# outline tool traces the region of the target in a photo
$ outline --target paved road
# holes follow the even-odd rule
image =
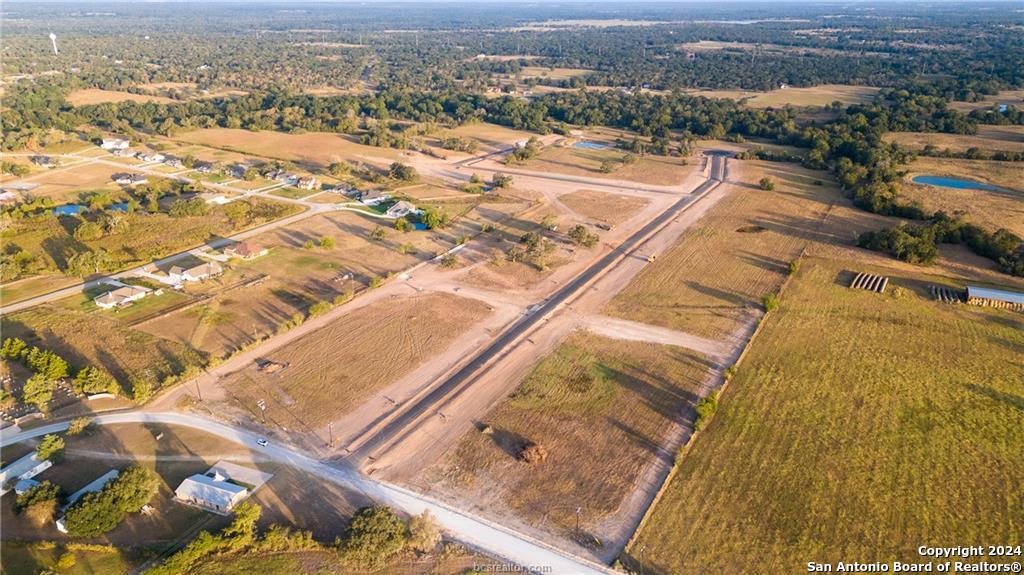
[[[724,179],[725,161],[724,156],[714,154],[709,178],[692,193],[681,199],[626,239],[616,248],[582,272],[527,315],[511,326],[461,368],[432,389],[398,411],[385,422],[354,441],[347,448],[353,455],[352,460],[358,462],[375,455],[400,441],[414,427],[414,423],[422,419],[443,402],[458,396],[469,386],[494,359],[500,357],[502,352],[595,278],[641,244],[655,231],[662,227],[689,205],[717,186]]]
[[[97,424],[140,423],[157,423],[177,425],[194,428],[249,447],[270,459],[290,465],[346,488],[360,492],[374,501],[386,504],[410,514],[420,514],[428,509],[443,528],[460,541],[518,566],[533,566],[536,571],[570,575],[613,574],[611,569],[559,551],[542,542],[514,532],[497,525],[454,509],[424,496],[387,483],[373,480],[342,464],[329,465],[298,452],[285,445],[274,442],[263,448],[257,445],[258,435],[244,430],[189,414],[131,412],[95,416],[94,420]],[[0,447],[37,437],[66,430],[69,422],[51,424],[14,434],[0,434]]]

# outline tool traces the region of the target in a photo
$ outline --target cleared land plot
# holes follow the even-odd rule
[[[76,547],[72,549],[41,543],[29,543],[4,540],[3,544],[2,557],[5,572],[13,574],[24,573],[57,572],[56,565],[61,556],[70,552],[75,558],[74,566],[68,569],[61,569],[60,573],[70,575],[120,575],[128,573],[134,566],[144,560],[141,555],[124,549],[96,547]]]
[[[616,224],[629,219],[650,202],[645,199],[590,190],[579,190],[568,194],[560,196],[559,200],[574,211],[589,218],[610,224]]]
[[[195,575],[248,575],[255,572],[264,575],[293,575],[299,573],[314,573],[322,575],[348,573],[359,574],[420,575],[424,574],[441,575],[463,575],[482,565],[495,565],[499,568],[508,568],[504,564],[464,549],[452,550],[446,548],[444,552],[415,557],[404,555],[376,571],[362,571],[340,563],[337,552],[332,550],[317,551],[277,552],[250,554],[228,554],[216,556],[200,561],[191,572]]]
[[[1019,540],[1024,513],[1016,487],[1024,483],[1024,410],[1020,409],[1024,388],[1024,318],[1018,313],[933,302],[926,297],[926,285],[942,278],[842,260],[808,259],[782,297],[781,309],[770,317],[722,399],[715,418],[682,460],[681,468],[634,547],[633,564],[643,546],[645,568],[653,573],[710,572],[791,572],[805,567],[808,556],[819,562],[907,560],[923,542],[955,540]],[[884,296],[847,288],[836,280],[854,265],[856,269],[890,276],[902,291]]]
[[[525,141],[536,134],[530,132],[518,130],[495,124],[479,122],[464,125],[445,131],[446,135],[473,139],[479,142],[483,148],[492,149],[506,147],[520,141]]]
[[[893,132],[886,134],[886,140],[895,142],[901,146],[915,150],[919,150],[930,144],[941,150],[949,150],[961,152],[971,148],[978,148],[985,151],[1008,151],[1013,152],[1024,151],[1024,126],[991,126],[983,125],[978,127],[977,135],[967,135],[932,133],[902,132]],[[1024,178],[1024,169],[1018,165],[1019,172]]]
[[[704,358],[681,348],[609,339],[577,332],[535,367],[509,398],[481,419],[481,425],[491,426],[487,433],[472,429],[448,455],[421,475],[421,487],[438,489],[446,497],[483,506],[502,514],[508,512],[566,536],[575,528],[577,507],[582,507],[581,527],[590,530],[598,529],[602,520],[615,512],[657,450],[671,424],[689,416],[697,391],[708,373]],[[531,441],[547,449],[547,460],[531,465],[519,459],[519,453]]]
[[[684,164],[680,158],[649,155],[635,158],[632,164],[623,163],[623,158],[630,154],[624,150],[575,148],[570,146],[545,147],[538,155],[524,164],[528,169],[573,175],[631,181],[657,185],[671,185],[680,184],[692,169]],[[611,161],[614,167],[612,172],[606,173],[601,170],[602,162]]]
[[[120,168],[97,162],[91,162],[69,167],[65,169],[57,168],[31,179],[31,183],[40,185],[31,192],[33,196],[50,198],[56,202],[73,201],[78,199],[79,194],[100,190],[113,191],[120,191],[120,187],[114,183],[112,178],[113,174],[125,172],[128,168]]]
[[[835,101],[839,101],[844,104],[859,104],[871,102],[881,89],[873,87],[842,85],[821,85],[807,88],[791,88],[779,89],[766,92],[735,90],[693,90],[688,93],[713,98],[726,98],[740,100],[745,100],[747,105],[755,108],[778,107],[787,105],[798,106],[826,106]]]
[[[789,264],[811,240],[820,239],[849,243],[857,232],[838,231],[834,236],[818,230],[822,218],[831,203],[841,199],[839,191],[826,174],[803,169],[793,164],[746,161],[731,164],[732,178],[754,183],[766,175],[776,182],[775,191],[763,191],[750,184],[726,184],[735,188],[681,237],[675,245],[633,279],[629,286],[609,303],[606,313],[627,319],[663,326],[715,339],[729,336],[749,314],[761,306],[761,297],[776,291],[787,275]],[[828,182],[820,186],[812,184],[819,178]]]
[[[577,68],[561,68],[557,67],[553,68],[538,66],[526,66],[521,69],[519,76],[526,78],[542,78],[554,80],[563,80],[587,75],[593,73],[593,70]]]
[[[312,132],[303,134],[290,134],[268,131],[255,132],[241,129],[213,128],[178,134],[177,140],[271,158],[297,162],[311,169],[324,170],[332,163],[353,159],[357,159],[379,165],[386,165],[401,158],[401,151],[357,144],[352,137],[341,134]]]
[[[220,381],[231,400],[231,405],[257,417],[256,401],[263,398],[267,403],[266,417],[269,422],[308,431],[355,409],[370,396],[418,365],[429,356],[443,351],[450,341],[487,314],[487,306],[480,302],[443,294],[429,294],[405,299],[381,302],[357,309],[330,324],[271,354],[268,359],[289,365],[277,375],[266,374],[253,367],[236,373]]]
[[[5,304],[11,304],[36,295],[48,293],[78,283],[80,278],[69,277],[62,274],[47,274],[22,279],[15,282],[6,283],[0,286],[0,299]]]
[[[1000,91],[997,95],[985,96],[980,102],[950,102],[950,107],[966,113],[978,109],[984,109],[991,108],[1000,104],[1014,105],[1018,107],[1024,106],[1024,90],[1010,90],[1006,91]]]
[[[180,101],[160,96],[144,94],[135,94],[127,92],[91,88],[72,91],[67,98],[68,102],[74,106],[79,106],[112,102],[123,102],[127,101],[138,102],[151,102],[165,104],[173,104]]]

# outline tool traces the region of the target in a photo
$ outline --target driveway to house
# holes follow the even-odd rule
[[[452,508],[432,499],[385,482],[373,480],[344,464],[322,462],[284,444],[273,442],[264,447],[258,446],[259,434],[189,414],[131,411],[94,417],[95,424],[154,423],[178,425],[197,429],[249,447],[270,459],[292,466],[349,489],[359,492],[374,501],[389,505],[411,515],[419,514],[429,510],[444,530],[463,543],[531,571],[560,574],[611,574],[615,572],[605,566],[561,552],[542,542]],[[61,422],[11,434],[0,433],[0,447],[41,436],[66,430],[69,422]]]

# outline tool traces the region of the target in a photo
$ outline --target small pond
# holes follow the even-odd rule
[[[989,191],[997,191],[1002,188],[985,183],[968,180],[938,176],[921,175],[912,178],[913,183],[956,189],[973,189]]]
[[[53,208],[53,213],[58,216],[77,216],[89,210],[88,206],[75,204],[66,204]],[[119,202],[110,205],[107,209],[109,211],[128,212],[128,202]]]
[[[573,144],[572,146],[575,148],[585,149],[602,150],[609,148],[608,144],[598,142],[586,141],[581,141]]]

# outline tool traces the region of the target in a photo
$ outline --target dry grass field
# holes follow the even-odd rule
[[[830,204],[841,199],[839,191],[826,173],[807,170],[794,164],[746,161],[730,163],[731,179],[741,179],[744,184],[730,184],[734,189],[702,219],[686,232],[676,244],[643,271],[610,303],[606,312],[619,317],[672,328],[711,338],[727,337],[753,309],[760,307],[762,297],[777,290],[787,275],[789,264],[811,240],[823,237],[819,225]],[[775,191],[762,191],[752,184],[764,176],[772,178],[776,183]],[[856,237],[852,229],[848,234],[827,239],[847,243]],[[826,184],[819,186],[812,182],[820,179]]]
[[[0,299],[5,304],[14,303],[33,296],[48,293],[78,283],[80,279],[60,274],[48,274],[29,277],[0,285]]]
[[[358,407],[367,398],[418,365],[430,355],[443,351],[449,342],[473,323],[483,318],[488,313],[486,304],[445,294],[431,294],[398,300],[381,302],[357,309],[330,324],[271,354],[268,359],[289,365],[277,375],[268,375],[252,367],[220,380],[232,407],[257,417],[256,400],[266,400],[266,420],[299,431],[310,431]]]
[[[1024,169],[1015,167],[1013,163],[954,160],[931,158],[919,158],[910,165],[911,173],[903,183],[901,193],[903,197],[921,202],[926,209],[934,211],[943,210],[951,214],[964,211],[969,219],[993,231],[999,228],[1006,228],[1024,238],[1024,179]],[[1016,185],[1016,187],[990,191],[961,189],[915,184],[910,181],[913,176],[919,174],[959,177],[999,185]]]
[[[1024,90],[1007,90],[1005,91],[1000,91],[997,95],[987,96],[978,102],[951,102],[950,107],[965,113],[978,109],[986,109],[1001,104],[1015,105],[1019,108],[1024,102]]]
[[[553,80],[563,80],[587,75],[593,73],[593,70],[577,68],[561,68],[557,67],[553,68],[538,66],[526,66],[521,69],[519,76],[523,78],[543,78]]]
[[[970,148],[977,148],[987,151],[1008,151],[1013,152],[1024,151],[1024,126],[990,126],[984,125],[978,127],[977,135],[966,135],[931,133],[901,132],[890,132],[885,135],[886,141],[893,141],[901,146],[917,151],[930,144],[941,150],[965,151]]]
[[[1024,316],[1013,312],[933,302],[925,296],[927,284],[950,282],[944,275],[928,276],[924,269],[870,264],[848,256],[840,259],[807,258],[781,299],[781,309],[770,316],[721,401],[716,417],[682,460],[680,470],[632,550],[632,564],[636,566],[641,547],[647,573],[712,572],[792,572],[804,569],[807,561],[917,561],[917,547],[948,541],[1020,541],[1024,510],[1015,487],[1024,483],[1024,461],[1017,454],[1024,450]],[[890,275],[893,287],[884,295],[847,289],[844,283],[853,269]]]
[[[706,360],[682,348],[609,339],[577,332],[536,366],[509,398],[481,419],[481,425],[490,426],[490,432],[470,431],[456,447],[419,477],[420,487],[437,490],[440,495],[503,514],[508,512],[560,535],[568,535],[575,527],[576,509],[581,506],[581,528],[599,531],[601,522],[616,511],[654,455],[671,423],[688,413],[707,374]],[[548,458],[534,466],[518,459],[518,452],[529,441],[547,448]]]
[[[59,203],[69,201],[76,201],[81,194],[99,190],[119,192],[120,188],[112,179],[113,174],[126,171],[126,169],[99,163],[84,163],[64,169],[58,168],[32,178],[31,183],[40,185],[30,193],[37,197],[46,197]]]
[[[633,164],[625,164],[621,161],[629,152],[612,148],[604,149],[595,149],[575,148],[571,146],[554,146],[544,148],[538,155],[524,164],[528,169],[573,175],[620,180],[624,180],[656,185],[679,185],[693,169],[683,164],[680,158],[650,155],[635,158]],[[602,172],[600,168],[604,161],[612,161],[615,165],[615,170],[609,173]]]
[[[826,106],[837,100],[845,104],[870,103],[881,89],[872,87],[843,85],[821,85],[807,88],[795,88],[791,87],[764,92],[736,90],[690,90],[689,93],[711,98],[726,98],[740,100],[745,100],[747,105],[755,108],[778,107],[789,105],[798,107],[807,106]]]
[[[159,96],[144,94],[135,94],[127,92],[90,88],[77,90],[72,92],[68,95],[67,100],[72,106],[79,106],[113,102],[123,102],[127,101],[138,102],[150,102],[166,104],[171,104],[179,102],[173,99]]]
[[[518,130],[495,124],[480,122],[462,125],[445,131],[443,135],[453,136],[477,140],[485,151],[509,146],[517,142],[527,140],[532,136],[537,135],[530,132]]]
[[[70,552],[75,558],[74,566],[59,572],[69,575],[121,575],[129,573],[133,567],[144,559],[137,553],[124,549],[108,548],[76,548],[72,550],[48,544],[18,542],[4,540],[1,558],[3,563],[5,573],[25,573],[56,572],[56,565],[61,556]]]
[[[629,219],[650,202],[641,198],[619,195],[591,190],[579,190],[568,194],[560,196],[559,200],[575,212],[598,221],[610,224],[616,224]]]
[[[454,549],[446,548],[444,552],[418,556],[404,555],[376,571],[355,570],[340,563],[337,552],[332,551],[279,552],[266,554],[236,555],[222,555],[203,560],[195,568],[194,575],[248,575],[255,572],[264,575],[293,575],[299,573],[326,575],[338,574],[371,575],[386,573],[390,575],[464,575],[476,572],[476,567],[494,565],[494,570],[507,569],[507,565],[463,548]]]
[[[309,169],[324,170],[332,163],[354,159],[382,166],[401,158],[401,152],[393,149],[366,146],[356,143],[352,137],[341,134],[312,132],[303,134],[290,134],[268,131],[255,132],[241,129],[213,128],[187,132],[176,136],[176,140],[258,156],[296,162]]]

